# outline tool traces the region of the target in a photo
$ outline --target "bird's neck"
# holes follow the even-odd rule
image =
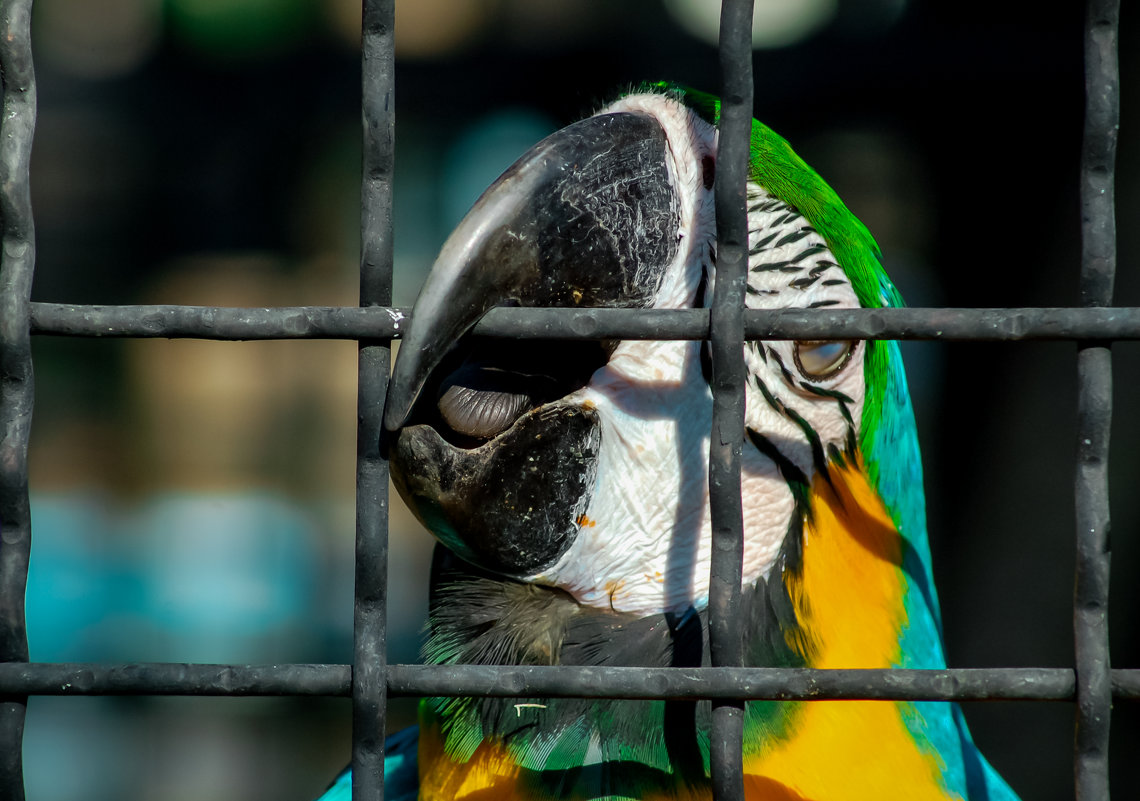
[[[708,768],[709,707],[708,703],[521,698],[517,699],[427,699],[421,709],[421,774],[439,798],[455,798],[501,786],[503,797],[529,797],[517,792],[520,781],[539,788],[529,798],[560,797],[554,790],[570,787],[646,797],[646,787],[675,795],[678,786],[703,788]],[[856,459],[814,480],[772,573],[744,591],[745,660],[751,666],[886,667],[900,664],[900,633],[907,624],[906,546]],[[431,661],[448,663],[625,666],[696,666],[709,664],[705,612],[637,618],[584,607],[557,590],[510,581],[476,570],[440,549],[433,567],[431,626],[427,655]],[[835,702],[828,704],[751,702],[746,727],[746,768],[759,775],[797,778],[813,743],[838,727],[871,743],[905,736],[898,706]],[[626,776],[635,786],[617,789]]]

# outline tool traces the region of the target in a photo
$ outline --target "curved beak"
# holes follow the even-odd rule
[[[423,387],[450,347],[492,307],[507,305],[552,307],[595,306],[649,306],[678,247],[679,205],[667,165],[668,144],[660,125],[650,117],[632,112],[593,116],[550,135],[521,157],[480,198],[445,243],[419,295],[394,368],[384,414],[384,426],[392,432],[404,426]]]

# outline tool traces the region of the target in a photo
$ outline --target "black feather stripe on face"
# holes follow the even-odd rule
[[[751,374],[749,381],[757,389],[770,407],[791,422],[801,431],[812,455],[812,461],[815,471],[826,478],[829,474],[828,461],[820,437],[808,421],[794,409],[773,394],[761,377]],[[785,475],[782,463],[792,464],[790,460],[782,453],[768,439],[749,429],[749,436],[753,438],[759,437],[768,444],[773,452],[779,455],[779,461],[770,453],[763,451],[761,452],[773,460]],[[797,466],[796,471],[800,476],[805,475]],[[773,350],[771,355],[779,359]],[[806,477],[802,480],[807,483]]]
[[[794,424],[802,433],[811,450],[813,462],[816,471],[827,479],[831,459],[826,455],[824,446],[817,432],[808,420],[793,407],[775,395],[760,376],[750,374],[750,382],[761,394],[768,406]],[[786,366],[776,350],[764,343],[757,343],[756,351],[766,364],[770,357],[777,365],[786,382],[794,385],[818,397],[834,400],[847,427],[846,439],[849,443],[855,441],[855,424],[848,405],[854,401],[842,392],[827,389],[808,382],[798,380]],[[854,448],[849,448],[850,452],[854,454]]]

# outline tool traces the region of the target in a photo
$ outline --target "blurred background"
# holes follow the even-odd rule
[[[351,659],[356,347],[350,342],[97,341],[35,338],[37,397],[31,459],[34,531],[28,610],[32,659],[48,661],[347,662]],[[357,0],[37,0],[33,22],[39,93],[39,121],[32,170],[38,245],[35,300],[77,303],[171,303],[251,306],[356,304],[359,176],[359,9]],[[876,234],[890,272],[912,305],[1049,306],[1076,304],[1079,260],[1077,175],[1083,104],[1081,3],[1050,8],[1024,0],[757,0],[755,41],[756,115],[792,141]],[[396,304],[409,306],[444,237],[483,188],[529,145],[644,79],[670,79],[717,91],[716,0],[407,0],[397,9]],[[956,666],[1071,666],[1075,345],[915,344],[906,347],[924,448],[931,533],[951,663]],[[312,799],[349,759],[350,709],[344,699],[33,699],[25,737],[27,792],[33,801]],[[1140,345],[1116,345],[1116,408],[1112,459],[1115,530],[1111,614],[1114,666],[1140,668]],[[967,704],[976,740],[1024,799],[1071,799],[1073,710],[1070,704]],[[1125,21],[1122,37],[1123,115],[1118,169],[1119,305],[1140,305],[1140,150],[1134,146],[1138,104],[1137,27]],[[390,661],[416,661],[425,607],[429,538],[394,504],[391,538]],[[1113,797],[1140,796],[1140,705],[1119,704],[1113,721]],[[393,706],[393,728],[411,721],[410,704]]]

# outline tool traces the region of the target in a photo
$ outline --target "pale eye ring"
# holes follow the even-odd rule
[[[794,360],[797,368],[804,377],[813,380],[822,380],[831,378],[841,371],[849,361],[855,349],[856,343],[852,341],[795,341],[793,347]]]

